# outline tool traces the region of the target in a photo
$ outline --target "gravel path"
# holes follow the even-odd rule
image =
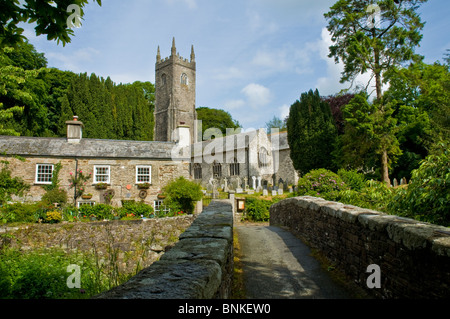
[[[310,249],[300,240],[287,231],[277,227],[269,226],[238,224],[236,228],[241,249],[244,277],[247,294],[247,298],[252,299],[343,299],[350,298],[346,291],[331,280],[327,272],[322,269],[318,261],[310,256]]]

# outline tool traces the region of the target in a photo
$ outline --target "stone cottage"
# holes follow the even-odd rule
[[[152,142],[86,139],[82,137],[83,123],[75,118],[71,121],[67,121],[67,138],[45,138],[0,136],[0,152],[9,155],[17,155],[23,158],[23,161],[13,157],[8,157],[9,166],[14,176],[19,176],[32,186],[24,198],[16,199],[22,201],[39,201],[45,192],[42,186],[50,184],[55,167],[59,162],[62,166],[59,175],[60,186],[68,192],[69,198],[74,198],[74,189],[71,185],[71,177],[81,170],[86,175],[91,174],[85,185],[85,194],[92,194],[92,198],[88,199],[78,198],[77,205],[102,203],[106,202],[104,197],[105,191],[113,195],[111,201],[113,205],[121,206],[121,200],[131,200],[142,201],[154,205],[158,205],[157,195],[168,182],[179,176],[189,177],[189,162],[171,159],[171,151],[177,143],[171,142]]]

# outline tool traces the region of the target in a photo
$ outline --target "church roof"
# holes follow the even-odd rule
[[[69,143],[66,138],[19,137],[7,136],[0,136],[0,153],[5,153],[11,155],[49,157],[67,157],[90,158],[119,158],[148,159],[171,160],[171,152],[176,144],[171,142],[136,141],[118,140],[83,139],[78,143]]]

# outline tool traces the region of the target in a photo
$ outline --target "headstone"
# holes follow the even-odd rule
[[[290,187],[289,190],[290,193],[293,193],[294,189],[293,191],[293,187]]]
[[[229,191],[228,186],[228,181],[226,177],[224,179],[224,189],[223,187],[224,192],[228,192]]]
[[[278,193],[276,190],[272,190],[272,196],[276,196]]]
[[[394,178],[393,181],[393,186],[396,187],[398,186],[398,182],[396,178]]]
[[[252,186],[254,187],[252,187],[255,191],[256,189],[256,177],[254,176],[252,176],[253,184]]]
[[[256,193],[252,190],[248,190],[247,193],[248,194],[252,195],[252,194]]]
[[[278,195],[283,195],[283,188],[279,188],[278,191]]]
[[[263,191],[262,195],[264,196],[268,196],[268,192],[267,189],[263,189]]]
[[[248,186],[248,178],[246,177],[244,177],[244,189],[247,191],[249,187]]]

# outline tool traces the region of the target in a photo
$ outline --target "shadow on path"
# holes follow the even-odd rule
[[[289,232],[274,226],[249,226],[240,224],[236,228],[241,249],[243,267],[247,298],[254,299],[347,299],[352,297],[345,289],[334,282],[326,271],[322,269],[319,262],[310,255],[311,251],[302,241]]]

